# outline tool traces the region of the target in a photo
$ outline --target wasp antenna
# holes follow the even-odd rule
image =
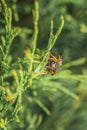
[[[61,66],[62,63],[62,56],[59,55],[58,57],[58,61]]]
[[[61,56],[61,59],[63,57],[64,53],[64,51]]]

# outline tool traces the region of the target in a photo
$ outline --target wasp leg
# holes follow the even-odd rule
[[[33,74],[37,75],[35,76],[40,75],[48,74],[48,72],[38,72]]]
[[[57,61],[57,59],[51,58],[50,58],[47,60]]]
[[[53,68],[49,66],[45,66],[47,67],[46,68],[51,69]]]
[[[52,70],[52,67],[48,66],[47,67],[48,71],[47,69],[48,73],[51,73],[51,75],[54,75],[55,71]]]
[[[43,74],[47,74],[47,72],[39,72],[37,73],[42,75]]]
[[[50,51],[50,56],[54,59],[56,60],[56,58]]]

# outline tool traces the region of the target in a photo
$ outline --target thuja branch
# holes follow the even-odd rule
[[[29,67],[27,69],[28,71],[25,77],[26,80],[24,81],[24,86],[27,86],[25,89],[29,86],[31,86],[33,78],[34,77],[33,73],[34,69],[33,71],[34,64],[34,60],[36,47],[37,43],[38,33],[38,28],[39,14],[39,4],[37,0],[35,0],[34,6],[35,4],[35,9],[33,10],[33,14],[34,26],[34,30],[31,42],[31,50],[27,49],[25,52],[27,60],[27,62],[30,64],[26,67]],[[26,85],[25,84],[30,84],[28,86]]]
[[[2,127],[3,129],[5,125],[11,121],[15,119],[14,118],[18,113],[18,112],[21,108],[22,95],[25,90],[32,85],[32,82],[35,77],[38,76],[38,72],[42,71],[43,70],[46,63],[45,59],[46,59],[49,52],[55,43],[62,29],[64,24],[64,20],[62,16],[60,25],[57,30],[55,34],[53,32],[53,22],[51,22],[51,24],[50,37],[49,37],[47,49],[41,62],[40,62],[36,64],[34,63],[35,57],[36,46],[37,42],[38,34],[38,30],[39,12],[39,5],[37,0],[35,0],[35,9],[33,10],[34,26],[34,30],[32,39],[31,44],[31,50],[27,49],[26,51],[26,55],[24,58],[20,58],[20,60],[8,66],[7,58],[8,58],[9,53],[11,44],[14,38],[14,37],[18,35],[20,31],[20,28],[17,27],[13,28],[12,25],[12,12],[10,8],[9,8],[5,2],[5,0],[1,0],[2,9],[5,22],[5,36],[6,37],[2,36],[2,46],[0,46],[0,49],[3,54],[3,59],[1,63],[7,67],[3,67],[6,71],[3,73],[8,73],[10,69],[10,76],[12,77],[13,81],[12,85],[9,81],[6,82],[10,83],[9,84],[8,88],[10,92],[11,90],[9,89],[14,88],[15,90],[16,91],[11,93],[11,94],[5,90],[2,89],[3,88],[5,88],[5,86],[3,82],[5,82],[4,79],[6,80],[2,74],[1,85],[2,86],[1,89],[5,92],[6,93],[1,95],[3,96],[4,94],[5,99],[2,99],[6,101],[4,102],[9,102],[9,103],[8,107],[7,105],[4,105],[3,109],[3,113],[5,113],[6,110],[6,114],[3,114],[3,115],[4,119],[7,115],[9,110],[9,105],[11,106],[15,101],[15,105],[12,110],[10,115],[8,116],[6,121]],[[49,113],[47,109],[39,102],[36,101],[37,104],[40,104],[40,107],[44,107],[44,110],[48,112],[46,113]],[[9,76],[9,74],[7,74],[7,79],[8,81]],[[8,67],[10,68],[9,70]]]
[[[34,24],[34,31],[32,39],[32,51],[33,55],[36,49],[36,45],[38,36],[38,28],[39,14],[39,2],[38,4],[37,0],[35,0],[35,10],[33,10],[33,14]]]
[[[47,50],[49,50],[50,51],[52,47],[53,47],[57,39],[61,32],[64,25],[64,17],[62,15],[60,19],[61,20],[60,24],[55,34],[53,32],[53,21],[51,21],[51,24],[50,35],[48,43]]]
[[[12,12],[10,8],[9,8],[5,2],[5,0],[1,0],[1,2],[2,12],[4,17],[5,23],[4,22],[5,26],[5,41],[3,42],[5,42],[3,47],[4,49],[4,55],[3,59],[5,62],[8,56],[9,52],[9,51],[12,41],[14,38],[15,37],[18,35],[21,30],[19,27],[14,27],[13,29],[12,24]]]
[[[47,49],[42,61],[41,62],[38,67],[36,68],[35,72],[39,72],[41,70],[41,67],[43,69],[43,67],[46,65],[46,62],[45,62],[45,64],[44,64],[44,61],[46,61],[46,57],[47,57],[47,55],[49,55],[49,51],[51,50],[54,45],[62,30],[64,25],[64,17],[62,15],[60,19],[61,21],[60,24],[55,34],[53,33],[53,21],[51,21],[51,29],[50,29],[50,36],[48,41],[48,46],[47,46]],[[42,66],[44,66],[42,67]]]
[[[38,28],[39,14],[39,4],[37,0],[35,0],[35,9],[33,11],[34,27],[34,30],[32,39],[31,43],[32,49],[31,59],[30,64],[30,69],[29,69],[32,73],[33,65],[34,55],[36,48],[37,41],[38,35]]]

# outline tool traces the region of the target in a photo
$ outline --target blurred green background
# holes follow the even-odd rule
[[[57,40],[55,45],[52,49],[52,53],[56,56],[63,55],[63,64],[60,70],[59,74],[53,75],[55,76],[50,76],[46,75],[39,78],[39,77],[33,82],[33,86],[23,94],[23,108],[20,112],[17,121],[20,123],[10,123],[8,127],[9,130],[18,130],[16,129],[23,130],[87,130],[87,1],[85,0],[39,0],[39,11],[40,15],[39,24],[39,32],[37,48],[42,50],[46,50],[47,45],[50,32],[50,22],[53,18],[54,24],[54,32],[57,30],[59,23],[60,16],[63,15],[64,16],[65,24],[61,34]],[[6,0],[7,4],[11,7],[13,14],[13,26],[19,26],[23,29],[20,34],[13,42],[11,48],[11,53],[13,57],[14,61],[19,57],[23,56],[25,48],[30,47],[30,42],[33,32],[33,22],[32,9],[34,9],[34,0]]]

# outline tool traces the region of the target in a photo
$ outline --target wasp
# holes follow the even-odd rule
[[[34,74],[36,75],[49,74],[54,75],[56,72],[60,67],[62,63],[62,56],[59,55],[57,59],[50,51],[50,53],[49,57],[51,58],[48,58],[46,66],[46,72],[42,72],[36,73]]]
[[[62,63],[62,56],[59,55],[57,59],[50,51],[50,58],[49,58],[46,66],[46,70],[47,72],[52,74],[53,76],[56,72],[60,67]]]

